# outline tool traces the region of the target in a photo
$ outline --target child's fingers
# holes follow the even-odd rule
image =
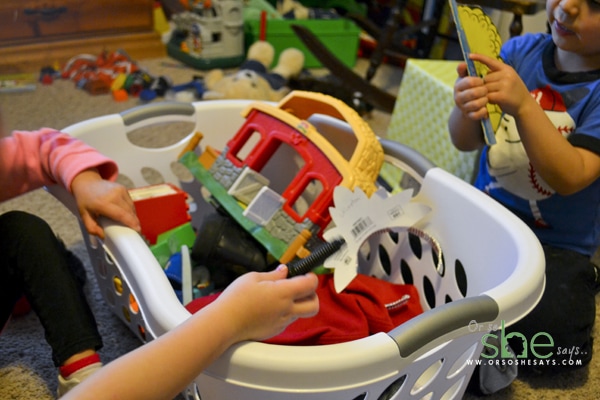
[[[311,317],[317,314],[319,310],[319,300],[317,295],[313,293],[313,295],[300,299],[295,301],[294,308],[294,312],[296,316],[304,318]]]
[[[273,272],[273,275],[275,279],[285,279],[287,276],[289,272],[288,266],[284,264],[280,264]]]
[[[290,299],[294,304],[294,308],[293,312],[298,316],[313,316],[318,312],[319,304],[318,297],[316,291],[318,284],[318,278],[314,273],[310,273],[303,275],[296,276],[290,279],[285,279],[288,271],[287,266],[282,264],[275,270],[262,276],[266,278],[280,279],[277,285],[285,288],[285,292],[289,293]]]
[[[97,222],[95,218],[94,218],[87,212],[83,212],[79,215],[81,215],[82,221],[85,227],[89,234],[96,236],[102,239],[104,238],[104,231]]]
[[[487,66],[490,70],[494,71],[500,69],[504,64],[503,62],[497,59],[490,57],[486,55],[474,53],[471,53],[469,56],[470,60],[477,61]]]
[[[474,120],[480,120],[488,117],[488,112],[487,108],[484,107],[474,111],[468,113],[469,118],[473,119]]]
[[[105,206],[99,213],[105,217],[123,224],[139,232],[141,231],[140,223],[134,211],[130,209],[128,204],[124,203],[120,204],[110,204]]]
[[[456,70],[459,77],[460,78],[462,78],[468,76],[468,71],[467,66],[465,62],[460,62],[458,65]]]
[[[318,280],[317,276],[313,273],[308,273],[308,274],[296,276],[286,281],[286,284],[291,286],[294,293],[296,299],[301,299],[313,295],[318,285]]]

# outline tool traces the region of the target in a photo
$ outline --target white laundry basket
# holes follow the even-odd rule
[[[424,228],[438,243],[442,251],[441,264],[429,241],[397,231],[371,237],[360,266],[361,272],[399,283],[413,283],[419,291],[424,313],[389,332],[376,334],[363,339],[334,345],[299,347],[247,342],[232,347],[192,383],[184,393],[189,399],[298,400],[453,399],[462,397],[482,348],[482,336],[504,321],[507,326],[522,318],[535,306],[544,289],[544,259],[540,244],[530,230],[507,210],[463,181],[431,164],[418,153],[398,143],[381,139],[387,163],[411,173],[421,185],[416,198],[432,207],[431,216]],[[250,101],[225,100],[188,103],[153,103],[121,113],[84,121],[64,129],[117,161],[121,171],[137,186],[147,185],[143,172],[151,169],[166,182],[179,183],[172,165],[195,131],[204,134],[201,148],[208,144],[220,150],[244,121],[240,113]],[[106,237],[104,241],[84,235],[99,284],[107,304],[144,341],[149,341],[172,329],[190,316],[177,298],[159,264],[142,238],[134,231],[109,221],[103,221]],[[163,126],[183,121],[193,125],[188,136],[174,144],[150,149],[132,144],[127,137],[130,132],[163,134],[155,125]],[[48,189],[76,213],[69,195],[54,186]],[[193,199],[201,198],[200,188],[188,189]],[[190,183],[180,182],[183,189]],[[315,124],[328,124],[326,119]]]

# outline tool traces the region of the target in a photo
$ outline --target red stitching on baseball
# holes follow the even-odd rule
[[[536,172],[530,162],[529,164],[529,168],[528,173],[530,180],[530,181],[535,189],[540,193],[546,196],[548,196],[552,195],[552,192],[542,187],[536,177]]]

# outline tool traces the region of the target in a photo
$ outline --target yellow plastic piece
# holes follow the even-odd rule
[[[123,291],[123,287],[121,279],[119,277],[115,276],[113,279],[113,282],[115,290],[117,294],[122,295]]]
[[[202,133],[200,132],[195,132],[186,145],[179,154],[177,158],[181,157],[186,153],[195,149],[203,138],[204,137]]]
[[[294,256],[298,255],[299,252],[302,253],[303,246],[305,245],[308,240],[312,235],[309,230],[303,229],[298,235],[292,242],[289,246],[285,252],[281,257],[279,261],[284,264],[286,264],[294,259]]]
[[[157,33],[163,34],[169,31],[170,27],[160,2],[156,1],[154,4],[153,12],[154,22],[154,29]]]
[[[123,73],[119,73],[115,78],[111,84],[111,91],[114,91],[119,90],[123,88],[126,80],[127,78],[127,74]]]
[[[207,146],[200,156],[199,156],[198,160],[203,167],[208,170],[213,164],[217,158],[220,152],[211,146]]]

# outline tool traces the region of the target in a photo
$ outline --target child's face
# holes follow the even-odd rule
[[[552,33],[553,39],[558,48],[567,52],[586,57],[593,56],[600,57],[600,0],[546,0],[546,9]]]

